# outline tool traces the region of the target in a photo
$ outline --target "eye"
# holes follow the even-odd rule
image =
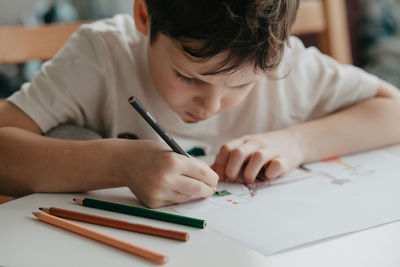
[[[174,73],[175,71],[175,76],[180,80],[185,83],[190,84],[195,84],[199,82],[200,81],[194,78],[190,78],[183,75],[177,71],[175,69]]]

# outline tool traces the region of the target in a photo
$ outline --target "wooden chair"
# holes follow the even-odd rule
[[[340,62],[346,64],[352,64],[352,59],[351,48],[346,9],[346,0],[303,0],[301,3],[296,21],[292,29],[292,34],[297,35],[315,34],[318,38],[319,44],[319,48],[322,52],[331,56]]]
[[[77,22],[79,23],[65,24],[54,24],[35,27],[12,26],[8,27],[0,27],[0,40],[2,40],[0,46],[0,64],[17,63],[22,63],[33,59],[44,60],[51,59],[54,55],[66,42],[69,38],[78,28],[83,22]]]

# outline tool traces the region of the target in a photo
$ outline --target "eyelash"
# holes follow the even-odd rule
[[[182,81],[188,84],[194,84],[198,82],[194,79],[189,78],[184,76],[178,72],[176,70],[175,72],[175,76]]]

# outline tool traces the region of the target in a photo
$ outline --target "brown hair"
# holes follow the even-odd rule
[[[152,44],[156,39],[157,34],[161,33],[173,39],[177,40],[181,47],[187,54],[201,62],[207,60],[221,52],[227,51],[228,55],[222,62],[203,75],[215,75],[221,73],[231,72],[243,65],[248,64],[253,65],[255,71],[267,71],[275,69],[282,58],[284,47],[290,33],[291,27],[296,17],[299,0],[146,0],[151,21],[150,39]]]

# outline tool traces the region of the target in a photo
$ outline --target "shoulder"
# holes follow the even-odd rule
[[[134,20],[131,15],[125,14],[120,14],[110,18],[101,20],[88,24],[84,24],[80,29],[80,33],[93,36],[100,36],[109,34],[110,35],[116,35],[123,36],[128,39],[132,40],[139,39],[140,36],[135,26]]]
[[[79,46],[91,43],[92,48],[100,46],[107,47],[116,47],[120,46],[126,48],[126,49],[133,44],[138,43],[144,38],[137,30],[132,16],[127,14],[121,14],[110,18],[96,21],[92,23],[82,25],[76,33],[71,38],[68,44],[74,46]]]

